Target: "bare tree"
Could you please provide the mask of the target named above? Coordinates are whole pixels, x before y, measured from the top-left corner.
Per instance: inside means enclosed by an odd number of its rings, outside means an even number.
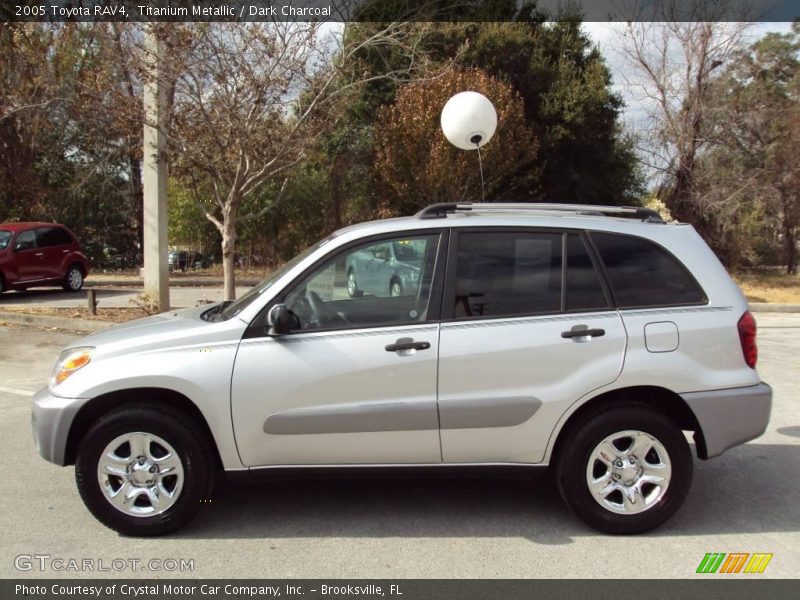
[[[710,118],[713,127],[709,127],[713,148],[703,156],[699,172],[697,200],[711,213],[716,215],[722,229],[730,232],[729,239],[734,248],[764,247],[766,241],[782,245],[787,273],[792,274],[797,272],[797,237],[800,226],[800,24],[789,34],[771,33],[760,39],[737,57],[714,84],[714,100]],[[742,228],[751,228],[751,232],[743,235]],[[751,252],[758,261],[757,252]]]
[[[708,142],[706,123],[711,82],[722,72],[718,68],[726,63],[740,47],[748,23],[715,21],[718,12],[727,9],[729,3],[724,0],[713,0],[695,5],[696,12],[688,16],[677,11],[691,3],[677,3],[673,0],[659,3],[662,22],[638,21],[628,23],[623,31],[619,52],[629,68],[624,82],[633,97],[644,105],[649,113],[651,126],[648,145],[644,150],[647,164],[663,176],[663,200],[675,218],[693,223],[702,229],[702,217],[693,201],[692,193],[696,163]]]
[[[367,36],[346,36],[341,29],[318,23],[274,23],[200,24],[167,30],[167,66],[178,65],[172,75],[171,116],[167,134],[172,173],[187,183],[206,216],[221,233],[225,299],[235,298],[234,265],[238,223],[262,217],[281,200],[292,168],[302,161],[324,132],[330,130],[344,110],[349,91],[373,78],[354,72],[357,55],[368,48],[383,48],[406,54],[403,70],[382,72],[381,78],[401,77],[417,67],[419,30],[397,22],[376,27],[372,24]],[[272,189],[272,199],[243,212],[247,200]]]

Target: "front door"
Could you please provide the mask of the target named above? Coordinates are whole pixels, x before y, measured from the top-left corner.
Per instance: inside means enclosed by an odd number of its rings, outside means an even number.
[[[441,463],[436,392],[439,324],[437,294],[443,274],[442,264],[436,269],[441,233],[421,233],[390,237],[348,246],[304,275],[276,300],[287,305],[297,317],[297,328],[291,333],[273,337],[266,331],[250,332],[240,344],[234,368],[231,391],[232,413],[235,435],[241,459],[248,466],[281,465],[411,463]],[[413,240],[423,267],[413,284],[404,285],[402,296],[390,296],[390,281],[369,285],[372,290],[385,290],[385,294],[347,291],[348,271],[355,259],[379,242],[407,244]]]
[[[34,230],[27,230],[18,234],[14,244],[14,261],[17,267],[18,275],[19,282],[40,280],[46,277],[45,273],[44,254],[37,248],[35,234]]]
[[[614,381],[621,371],[627,337],[619,314],[613,308],[582,234],[531,229],[502,231],[458,231],[450,255],[456,266],[448,269],[447,295],[444,300],[440,341],[439,400],[443,461],[454,463],[487,462],[540,463],[556,423],[571,404],[596,389]]]

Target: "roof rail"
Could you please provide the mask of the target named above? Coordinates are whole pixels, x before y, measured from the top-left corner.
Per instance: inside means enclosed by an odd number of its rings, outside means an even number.
[[[641,207],[546,203],[453,203],[433,204],[419,211],[415,216],[422,219],[433,218],[442,218],[449,214],[459,212],[480,211],[484,212],[503,211],[569,212],[573,214],[584,215],[631,217],[647,222],[662,223],[664,222],[658,212],[652,209]]]

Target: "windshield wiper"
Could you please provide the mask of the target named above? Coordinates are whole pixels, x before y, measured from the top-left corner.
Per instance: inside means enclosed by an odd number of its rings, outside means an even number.
[[[203,314],[204,319],[210,322],[216,322],[224,309],[234,301],[231,300],[225,300],[213,308]]]

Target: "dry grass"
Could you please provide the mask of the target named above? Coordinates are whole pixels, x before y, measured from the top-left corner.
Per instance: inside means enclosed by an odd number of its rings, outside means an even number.
[[[759,273],[752,272],[738,274],[733,277],[750,302],[760,302],[784,304],[800,304],[800,275],[791,275],[775,273]]]

